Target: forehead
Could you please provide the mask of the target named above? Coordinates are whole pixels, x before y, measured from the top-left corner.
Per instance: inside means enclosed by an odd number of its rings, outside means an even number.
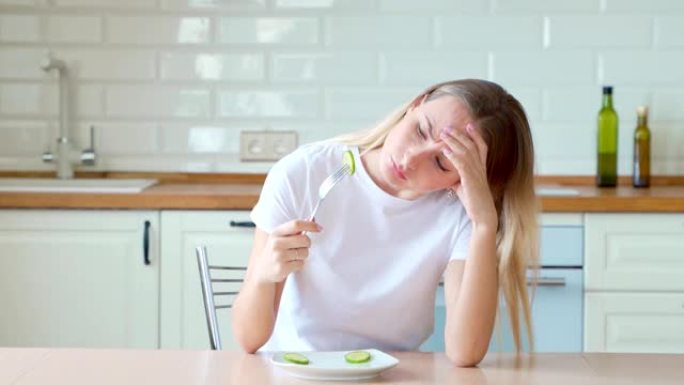
[[[465,126],[470,120],[469,112],[466,106],[461,99],[451,96],[443,96],[422,104],[419,109],[436,127],[434,128],[441,128],[445,126],[451,126],[455,128],[464,128]]]

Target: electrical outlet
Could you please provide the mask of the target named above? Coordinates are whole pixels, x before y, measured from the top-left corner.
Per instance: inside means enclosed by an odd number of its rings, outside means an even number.
[[[240,158],[243,161],[276,161],[296,149],[297,145],[297,133],[293,131],[241,131]]]

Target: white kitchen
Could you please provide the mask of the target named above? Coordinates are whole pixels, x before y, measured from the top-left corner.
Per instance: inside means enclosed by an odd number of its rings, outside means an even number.
[[[0,0],[0,384],[123,383],[326,383],[330,381],[491,384],[546,383],[680,383],[684,351],[684,9],[680,0],[23,0]],[[424,152],[436,185],[457,180],[436,193],[479,228],[472,201],[495,209],[496,258],[485,264],[476,242],[448,244],[464,272],[453,285],[453,258],[419,268],[403,260],[358,260],[351,270],[335,264],[339,276],[348,271],[359,286],[316,287],[306,276],[328,250],[350,243],[374,256],[409,249],[428,254],[439,231],[421,227],[419,218],[393,231],[366,206],[381,193],[394,206],[419,183],[417,147]],[[512,161],[499,160],[515,145],[511,136],[495,141],[481,119],[481,131],[452,132],[429,107],[431,93],[445,82],[481,78],[480,85],[498,86],[524,109],[522,128],[532,140]],[[330,330],[338,345],[295,344],[270,352],[271,342],[253,355],[243,323],[258,329],[262,322],[247,322],[258,262],[265,246],[278,256],[284,214],[275,210],[282,201],[303,203],[288,218],[298,225],[286,235],[299,239],[282,281],[269,333],[280,333],[299,319],[314,323],[307,330]],[[380,145],[351,147],[326,170],[312,149],[333,138],[386,125],[399,133],[415,115],[418,122],[402,159],[392,156],[387,179],[374,161],[404,134],[385,134]],[[375,270],[403,282],[402,300],[418,297],[421,303],[403,302],[391,323],[376,317],[374,310],[347,306],[357,294],[375,298],[387,287],[366,279]],[[506,223],[521,223],[532,253],[521,256],[516,289],[521,302],[511,302],[502,231]],[[504,215],[511,200],[492,175],[522,175],[529,165],[527,206],[537,220],[529,229],[523,212]],[[303,281],[325,298],[338,320],[312,322],[302,298],[285,307]],[[454,346],[470,346],[451,337],[462,319],[472,322],[459,336],[479,344],[475,360],[454,360]],[[410,344],[391,344],[383,333],[415,318]],[[353,317],[366,327],[352,338],[334,325]],[[362,364],[344,359],[351,351],[372,352]],[[469,151],[482,155],[471,159],[477,174],[458,161]],[[460,294],[491,300],[468,308]],[[454,309],[478,309],[478,316],[456,316]],[[299,157],[307,170],[288,170]],[[467,175],[482,175],[486,191]],[[288,354],[302,355],[306,363],[286,359]],[[480,112],[464,99],[472,118]],[[323,227],[320,235],[305,223]]]

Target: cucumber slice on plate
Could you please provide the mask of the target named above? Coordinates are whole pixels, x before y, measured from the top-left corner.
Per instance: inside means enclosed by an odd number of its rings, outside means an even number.
[[[343,164],[348,166],[348,173],[349,175],[353,175],[355,171],[355,163],[353,154],[351,150],[348,150],[343,153]]]
[[[364,363],[370,361],[371,357],[371,353],[364,351],[354,351],[352,352],[346,353],[344,357],[346,361],[353,364]]]
[[[285,353],[283,356],[284,359],[289,362],[301,365],[308,365],[310,361],[307,357],[301,354],[297,353]]]

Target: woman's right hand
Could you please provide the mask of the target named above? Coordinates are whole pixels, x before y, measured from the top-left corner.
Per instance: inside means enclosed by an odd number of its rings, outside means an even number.
[[[264,283],[276,283],[283,282],[287,276],[291,273],[302,269],[308,257],[311,239],[302,232],[319,232],[323,229],[313,221],[301,220],[293,220],[277,227],[272,231],[268,238],[260,256],[255,270],[255,274],[258,281]]]

